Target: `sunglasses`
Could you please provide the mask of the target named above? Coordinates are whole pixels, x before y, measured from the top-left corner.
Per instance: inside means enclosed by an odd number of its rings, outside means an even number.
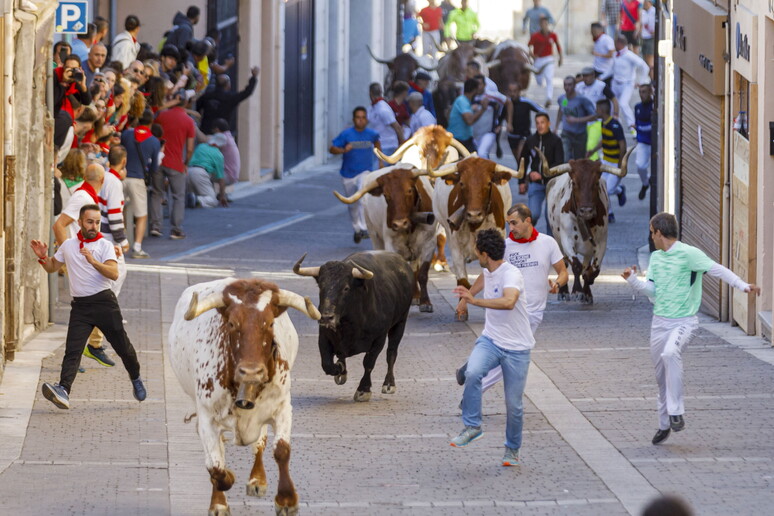
[[[106,80],[102,78],[95,78],[94,77],[93,82],[104,83],[106,82]]]
[[[145,73],[143,69],[134,69],[133,67],[132,72],[135,72],[133,73],[138,74],[145,75]]]

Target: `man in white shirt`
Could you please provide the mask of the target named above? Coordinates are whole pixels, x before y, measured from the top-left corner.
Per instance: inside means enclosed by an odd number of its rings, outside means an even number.
[[[369,127],[378,133],[380,138],[382,152],[388,156],[392,155],[404,141],[403,130],[398,122],[392,109],[382,95],[382,86],[378,83],[372,83],[369,87],[369,94],[371,101],[371,105],[367,110],[367,116]],[[380,164],[380,168],[385,165]]]
[[[410,124],[410,131],[412,135],[422,127],[433,125],[437,123],[436,118],[423,106],[423,94],[417,91],[413,91],[408,97],[408,105],[411,113]]]
[[[628,41],[625,36],[619,35],[615,41],[616,52],[613,61],[612,84],[612,90],[618,101],[624,124],[625,130],[634,131],[635,124],[634,113],[630,101],[636,84],[639,84],[638,78],[648,78],[650,69],[645,61],[627,48]]]
[[[655,22],[656,14],[656,9],[651,0],[644,0],[641,17],[642,29],[641,28],[642,47],[642,57],[650,67],[652,80],[652,72],[654,64],[655,42],[655,32],[656,26]]]
[[[593,49],[592,53],[594,57],[593,67],[598,77],[609,84],[612,72],[613,58],[615,51],[615,44],[613,38],[607,34],[600,23],[595,22],[591,24],[591,32],[593,40]]]
[[[582,80],[576,83],[575,89],[576,93],[589,99],[595,106],[599,100],[607,99],[612,103],[613,109],[613,117],[618,118],[619,107],[618,101],[614,95],[611,88],[608,83],[604,82],[596,77],[595,70],[591,67],[584,67],[581,73]],[[587,150],[594,149],[601,138],[601,120],[593,120],[587,123]],[[595,151],[589,158],[593,160],[599,159]]]
[[[122,360],[131,380],[135,399],[142,402],[147,396],[140,374],[140,366],[134,349],[123,327],[123,319],[115,295],[110,288],[110,282],[118,279],[118,266],[113,244],[104,239],[99,231],[101,220],[100,210],[98,204],[86,204],[80,209],[78,219],[79,231],[76,238],[71,238],[62,243],[53,257],[47,256],[48,248],[42,241],[32,240],[31,246],[46,273],[55,273],[67,264],[69,288],[73,299],[59,384],[44,383],[42,389],[43,396],[60,409],[70,409],[69,394],[77,373],[83,350],[89,335],[95,327],[99,327]]]
[[[507,211],[507,222],[511,231],[505,241],[504,261],[516,267],[521,271],[524,278],[526,294],[525,298],[530,327],[533,336],[542,321],[549,293],[556,294],[568,281],[568,273],[561,250],[553,237],[538,232],[532,223],[532,211],[524,204],[516,204]],[[491,370],[482,381],[482,394],[502,379],[502,368],[498,366]],[[475,296],[483,288],[483,276],[479,276],[469,291]],[[457,382],[464,385],[467,364],[457,371]],[[457,307],[458,311],[467,309],[466,303],[462,298]],[[557,276],[556,280],[551,280],[549,277],[552,267]]]
[[[467,303],[485,308],[485,322],[482,334],[478,339],[468,361],[462,407],[462,417],[465,428],[450,444],[455,447],[465,446],[483,435],[481,427],[481,391],[482,379],[490,370],[499,365],[503,368],[506,407],[507,415],[505,453],[502,462],[503,467],[519,465],[519,452],[522,442],[523,412],[523,396],[530,360],[530,351],[535,345],[526,308],[524,279],[519,269],[504,261],[505,244],[497,229],[480,230],[476,238],[476,253],[483,270],[484,295],[482,299],[476,298],[463,286],[456,287],[453,292]]]

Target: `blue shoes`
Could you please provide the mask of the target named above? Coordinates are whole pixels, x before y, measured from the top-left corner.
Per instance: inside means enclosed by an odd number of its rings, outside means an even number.
[[[483,432],[480,427],[476,427],[466,426],[463,430],[458,436],[451,440],[450,445],[454,447],[463,447],[469,444],[474,441],[479,439],[483,436]]]
[[[56,406],[61,409],[70,409],[68,391],[57,383],[54,384],[44,383],[42,387],[42,393],[46,399],[52,402]]]
[[[135,379],[131,380],[133,388],[133,395],[136,400],[141,402],[146,399],[147,393],[141,378],[139,376]]]

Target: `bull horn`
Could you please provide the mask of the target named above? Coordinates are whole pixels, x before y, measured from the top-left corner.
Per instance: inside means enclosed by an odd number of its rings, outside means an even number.
[[[352,274],[354,278],[368,280],[373,278],[374,273],[366,269],[361,267],[355,264],[352,270]]]
[[[306,252],[295,264],[293,267],[293,272],[298,275],[302,276],[319,277],[320,267],[300,267],[307,254]]]
[[[376,182],[375,180],[365,185],[360,189],[349,197],[342,196],[339,192],[335,191],[333,192],[337,199],[343,203],[348,204],[352,204],[360,199],[360,198],[371,190],[378,186],[377,180]]]
[[[470,152],[461,142],[454,138],[452,138],[450,145],[457,150],[461,157],[465,158],[470,156]]]
[[[376,57],[371,50],[369,45],[366,45],[367,48],[369,53],[374,60],[381,64],[385,64],[388,65],[392,63],[392,61],[381,59]]]
[[[546,175],[545,173],[543,178],[548,179],[556,177],[569,171],[571,167],[568,163],[564,163],[566,164],[561,164],[551,168]]]
[[[382,153],[381,149],[374,148],[374,152],[381,160],[386,162],[390,164],[394,164],[398,162],[412,145],[413,145],[416,140],[416,136],[412,136],[401,145],[392,155],[388,156]]]
[[[550,177],[551,170],[547,159],[542,151],[538,147],[534,147],[534,149],[537,153],[541,160],[542,167],[541,168],[542,172],[541,172],[544,178]],[[561,173],[567,172],[564,169]]]
[[[193,292],[190,304],[184,316],[185,320],[190,321],[197,317],[203,313],[214,308],[219,308],[224,306],[223,296],[222,293],[214,293],[210,294],[200,301],[199,302],[198,292]]]
[[[538,72],[538,70],[530,63],[526,63],[523,65],[525,69],[533,73],[537,74]]]
[[[488,69],[489,68],[490,68],[498,66],[502,63],[501,62],[499,59],[495,59],[495,60],[485,63]]]
[[[442,166],[436,170],[430,171],[430,177],[444,177],[447,175],[453,174],[457,172],[457,165],[458,161],[450,164]]]
[[[424,169],[414,168],[412,170],[412,177],[415,179],[420,177],[423,176],[429,175],[429,171]]]
[[[478,55],[486,55],[491,54],[491,53],[494,49],[496,47],[496,43],[492,42],[487,48],[482,49],[474,48],[474,52]]]
[[[637,145],[635,143],[635,146],[631,147],[626,153],[622,160],[620,168],[609,165],[603,163],[601,168],[603,172],[606,172],[617,176],[621,178],[625,177],[628,171],[627,168],[629,156]]]
[[[278,294],[278,306],[289,307],[293,308],[303,313],[313,320],[319,320],[321,316],[318,310],[314,305],[309,297],[303,297],[296,293],[282,289],[279,289]]]
[[[511,178],[520,179],[524,176],[524,161],[522,157],[520,168],[518,171],[512,169],[503,165],[499,164],[495,164],[495,172],[501,172],[510,174]]]

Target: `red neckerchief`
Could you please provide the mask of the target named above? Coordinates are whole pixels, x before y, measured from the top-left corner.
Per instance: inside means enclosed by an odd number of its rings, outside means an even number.
[[[409,83],[410,87],[417,91],[421,93],[424,93],[424,89],[419,86],[414,82],[413,81],[409,81]]]
[[[85,239],[82,234],[82,231],[79,231],[77,234],[78,239],[80,243],[79,248],[81,249],[83,248],[85,243],[91,243],[103,238],[103,236],[101,232],[97,232],[96,236],[92,239]]]
[[[61,108],[71,115],[72,118],[75,119],[74,110],[70,101],[69,96],[78,93],[78,90],[74,82],[70,83],[65,92],[62,102]],[[57,67],[54,71],[58,81],[61,83],[64,79],[64,67]]]
[[[84,181],[81,187],[79,187],[76,191],[82,190],[89,194],[93,200],[95,204],[99,204],[98,196],[97,193],[92,186],[88,182]]]
[[[134,133],[135,139],[138,143],[141,143],[153,135],[150,130],[147,126],[142,126],[138,125],[135,129]]]
[[[105,152],[105,154],[109,153],[110,149],[110,145],[106,142],[98,142],[98,146]]]
[[[136,44],[137,43],[137,39],[132,35],[130,34],[131,37],[133,42],[134,43]]]
[[[109,173],[113,174],[117,179],[122,180],[120,173],[115,170],[111,168],[109,169]]]
[[[378,98],[372,101],[372,106],[378,103],[379,101],[384,100],[386,100],[382,97],[378,97]]]
[[[616,52],[616,57],[620,57],[627,49],[622,49]]]
[[[598,36],[593,38],[594,43],[595,42],[605,33],[600,33]]]
[[[539,233],[536,228],[533,227],[533,231],[530,237],[528,238],[518,238],[520,239],[515,238],[512,232],[509,233],[509,238],[514,241],[518,243],[528,243],[533,241],[537,239]]]

